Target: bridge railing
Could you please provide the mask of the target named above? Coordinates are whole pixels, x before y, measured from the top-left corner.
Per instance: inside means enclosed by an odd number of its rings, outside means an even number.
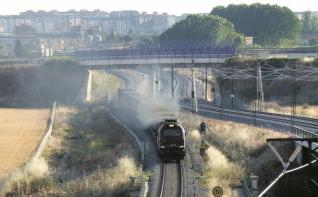
[[[97,50],[79,50],[75,52],[76,59],[83,60],[109,60],[132,59],[143,59],[178,58],[223,58],[235,56],[236,52],[235,48],[229,47],[217,47],[215,48],[201,48],[179,49],[147,49],[119,49]]]
[[[297,126],[293,126],[292,133],[296,136],[303,138],[318,138],[318,133],[313,131],[311,131],[307,129],[302,128]]]

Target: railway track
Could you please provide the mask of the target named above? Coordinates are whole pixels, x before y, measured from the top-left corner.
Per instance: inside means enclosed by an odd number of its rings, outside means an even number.
[[[161,176],[161,185],[159,195],[159,197],[181,197],[186,196],[185,183],[185,179],[184,166],[183,161],[178,161],[180,162],[170,163],[162,163]]]
[[[293,124],[294,126],[304,128],[307,133],[306,137],[318,137],[318,121],[317,119],[302,117],[295,116],[295,117],[287,115],[270,113],[264,112],[258,112],[246,110],[232,109],[222,107],[213,105],[210,103],[201,99],[198,99],[198,105],[199,113],[204,113],[208,115],[213,116],[213,114],[220,114],[229,115],[234,117],[248,119],[252,121],[253,119],[259,121],[265,121],[269,123],[283,124],[285,126]],[[188,98],[184,100],[180,101],[180,106],[184,109],[188,110],[191,109],[191,102]]]

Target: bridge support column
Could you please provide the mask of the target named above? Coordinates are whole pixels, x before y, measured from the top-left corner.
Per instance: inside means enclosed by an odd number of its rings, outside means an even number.
[[[192,112],[198,112],[197,102],[196,89],[195,79],[194,68],[194,62],[192,59],[191,75],[192,73],[192,89],[191,93],[192,103]]]
[[[86,93],[86,102],[89,102],[91,100],[91,96],[92,82],[92,71],[90,70],[89,69],[88,74],[87,86]]]
[[[218,81],[216,76],[216,74],[214,78],[214,73],[213,69],[214,70],[212,66],[212,84],[213,88],[212,86],[211,90],[213,94],[213,103],[218,106],[222,105],[221,104],[221,93]]]

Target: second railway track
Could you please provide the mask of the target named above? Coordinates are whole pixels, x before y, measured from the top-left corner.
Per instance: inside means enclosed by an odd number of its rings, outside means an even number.
[[[159,195],[159,197],[181,197],[186,196],[185,187],[185,179],[184,166],[183,161],[178,161],[180,162],[170,163],[162,163],[161,176],[161,185]]]

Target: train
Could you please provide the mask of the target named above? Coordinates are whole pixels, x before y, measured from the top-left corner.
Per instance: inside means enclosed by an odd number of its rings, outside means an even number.
[[[180,161],[178,160],[183,160],[186,154],[186,147],[185,149],[186,142],[185,137],[186,133],[185,130],[179,121],[175,118],[173,119],[164,119],[156,124],[155,125],[152,130],[156,143],[156,147],[159,158],[164,161],[173,160]]]
[[[133,116],[137,119],[140,125],[145,125],[145,131],[152,132],[153,137],[158,155],[160,159],[164,161],[173,160],[177,161],[181,160],[185,157],[186,153],[186,147],[185,149],[186,142],[185,137],[186,133],[180,121],[179,122],[175,113],[175,109],[173,109],[167,104],[148,99],[141,95],[137,92],[133,90],[125,89],[121,89],[118,94],[119,98],[118,100],[123,110],[126,110],[126,114]]]

